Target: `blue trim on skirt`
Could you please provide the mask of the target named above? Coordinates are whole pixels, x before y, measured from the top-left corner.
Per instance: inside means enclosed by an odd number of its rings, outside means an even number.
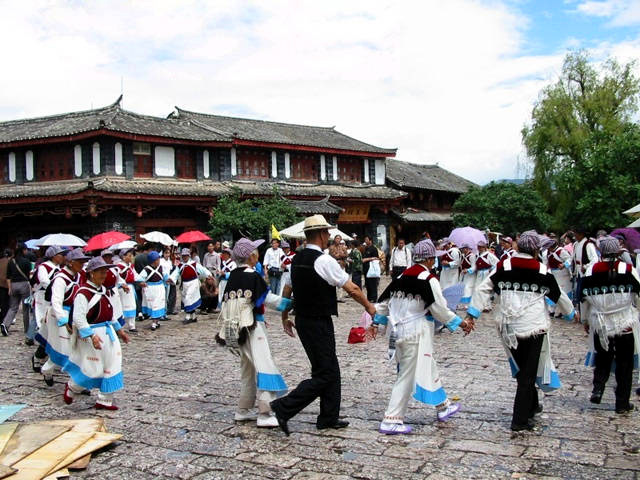
[[[287,391],[287,386],[281,374],[270,374],[258,372],[257,375],[257,388],[265,391],[269,391],[278,392]]]
[[[415,388],[415,392],[413,396],[414,399],[423,403],[436,406],[442,404],[447,398],[446,392],[442,386],[437,391],[430,391],[416,384]]]

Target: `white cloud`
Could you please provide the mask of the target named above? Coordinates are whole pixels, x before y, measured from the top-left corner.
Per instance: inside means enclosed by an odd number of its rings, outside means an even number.
[[[631,26],[640,24],[640,2],[636,0],[587,0],[579,3],[576,7],[577,12],[590,16],[602,17],[610,19],[610,26]]]
[[[528,119],[533,102],[541,88],[558,74],[564,52],[548,56],[523,56],[520,52],[528,19],[498,1],[481,2],[469,0],[394,2],[362,2],[273,0],[269,2],[199,1],[182,2],[113,0],[109,2],[1,2],[0,41],[4,46],[4,73],[0,81],[0,118],[8,119],[96,107],[111,103],[120,93],[120,78],[124,78],[124,108],[143,113],[166,116],[175,105],[204,112],[245,115],[288,122],[336,126],[340,131],[376,145],[399,148],[398,157],[412,162],[435,163],[480,183],[496,178],[514,177],[516,160],[521,153],[520,129]],[[629,45],[629,53],[640,51],[637,45]]]

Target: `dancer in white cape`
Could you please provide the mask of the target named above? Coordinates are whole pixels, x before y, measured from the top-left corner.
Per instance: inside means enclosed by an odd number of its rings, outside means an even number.
[[[572,255],[560,246],[555,238],[551,238],[544,241],[542,246],[547,248],[546,264],[555,278],[562,291],[571,299],[573,299],[573,290],[571,274],[572,270]],[[550,313],[555,313],[554,309],[550,309]]]
[[[229,275],[237,266],[236,262],[232,258],[232,253],[228,247],[224,247],[221,253],[221,267],[219,276],[218,293],[218,309],[220,309],[222,305],[224,293]]]
[[[123,388],[122,357],[121,347],[118,337],[127,344],[129,339],[117,319],[103,283],[107,275],[107,270],[114,266],[106,264],[102,257],[94,257],[86,264],[87,282],[78,289],[73,303],[71,346],[69,358],[62,370],[71,376],[65,387],[63,397],[65,404],[71,404],[75,396],[85,390],[99,389],[97,400],[95,404],[95,409],[119,410],[113,401],[114,393]]]
[[[151,251],[148,255],[148,260],[149,264],[141,271],[140,276],[146,287],[143,288],[142,311],[152,319],[151,330],[155,330],[160,327],[159,320],[166,316],[166,294],[165,283],[170,280],[168,274],[164,273],[160,261],[160,254],[156,251]]]
[[[40,330],[36,338],[44,347],[49,358],[41,368],[45,383],[49,386],[53,386],[53,372],[55,367],[62,368],[66,364],[70,350],[70,333],[67,327],[69,320],[69,313],[79,287],[80,273],[89,257],[85,256],[81,248],[77,248],[67,253],[65,257],[67,264],[57,271],[45,292],[44,299],[50,305],[42,321]]]
[[[49,306],[49,302],[44,299],[45,291],[55,275],[64,264],[65,260],[65,255],[69,250],[59,246],[49,246],[45,252],[46,261],[37,266],[34,276],[33,289],[34,292],[33,296],[34,306],[33,304],[35,319],[39,329]]]
[[[536,385],[545,392],[562,387],[551,357],[549,336],[550,322],[546,305],[556,305],[567,321],[579,318],[574,310],[571,300],[559,287],[555,277],[548,271],[547,267],[536,260],[541,238],[534,230],[522,233],[517,241],[518,252],[500,262],[475,292],[467,312],[467,319],[472,320],[480,317],[483,306],[487,305],[491,294],[495,294],[498,308],[495,318],[502,342],[507,354],[512,374],[517,380],[517,389],[514,401],[511,431],[531,430],[535,428],[534,416],[543,410],[539,402]]]
[[[291,300],[273,294],[262,277],[254,269],[259,257],[257,248],[265,241],[261,240],[253,241],[242,237],[233,247],[233,256],[239,266],[230,273],[222,303],[222,327],[215,339],[219,344],[224,345],[240,357],[241,390],[237,410],[234,417],[236,421],[247,421],[257,419],[253,409],[257,401],[258,410],[257,427],[278,427],[278,422],[271,410],[269,403],[277,397],[287,393],[287,386],[274,361],[270,351],[264,319],[265,306],[281,312],[290,309]]]
[[[398,365],[398,374],[384,418],[380,424],[379,431],[385,434],[409,434],[413,428],[403,423],[410,397],[437,408],[437,420],[445,421],[460,410],[460,405],[449,401],[441,382],[441,378],[434,356],[434,318],[443,323],[452,332],[461,327],[467,335],[474,327],[473,320],[463,320],[448,308],[437,278],[430,270],[434,265],[437,252],[431,240],[426,239],[417,243],[413,250],[414,265],[406,270],[388,286],[379,298],[372,327],[390,324],[396,336],[396,358]]]
[[[482,240],[477,243],[478,253],[476,260],[476,276],[474,290],[485,280],[492,270],[497,264],[499,260],[487,247],[487,241]],[[486,312],[490,311],[491,305],[491,299],[487,297],[487,304],[479,306],[479,309]]]
[[[463,243],[461,252],[460,277],[464,286],[464,292],[460,302],[465,309],[468,306],[471,300],[475,286],[476,280],[476,255],[469,243]]]
[[[128,327],[129,333],[137,333],[136,324],[136,293],[134,285],[138,281],[143,288],[147,287],[140,276],[136,271],[133,264],[135,249],[120,250],[121,261],[117,264],[117,268],[119,275],[122,280],[119,290],[120,299],[125,323]]]
[[[169,277],[176,285],[180,279],[182,291],[182,301],[185,313],[185,318],[182,322],[185,324],[197,322],[196,309],[200,307],[202,301],[200,291],[200,280],[213,275],[212,273],[195,260],[191,259],[191,253],[188,247],[181,250],[181,257],[182,263]]]
[[[444,253],[439,259],[442,266],[442,270],[440,276],[440,285],[443,290],[458,283],[459,283],[459,268],[462,255],[459,249],[447,238],[443,239],[445,251]]]
[[[590,402],[600,404],[610,372],[615,372],[616,385],[615,390],[615,410],[619,415],[634,411],[634,406],[629,402],[632,386],[633,370],[640,368],[640,327],[638,319],[638,312],[634,305],[638,305],[640,290],[640,279],[636,270],[633,266],[620,260],[620,246],[617,239],[608,235],[598,240],[602,260],[588,267],[584,275],[579,296],[581,304],[582,321],[589,335],[589,350],[585,364],[594,368],[593,389]]]

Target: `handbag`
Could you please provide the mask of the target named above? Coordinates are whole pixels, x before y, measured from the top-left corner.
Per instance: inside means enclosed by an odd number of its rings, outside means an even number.
[[[366,342],[366,332],[365,328],[361,327],[351,327],[348,337],[348,343],[351,344],[362,343]]]
[[[380,262],[379,260],[374,260],[369,263],[369,268],[366,275],[367,278],[380,278],[381,275]]]

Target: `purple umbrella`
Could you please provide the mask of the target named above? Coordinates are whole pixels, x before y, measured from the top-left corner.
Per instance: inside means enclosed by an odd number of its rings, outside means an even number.
[[[631,251],[638,249],[640,249],[640,232],[633,228],[619,228],[611,231],[611,236],[619,235],[624,237],[627,248]]]
[[[477,252],[477,243],[482,240],[486,242],[486,238],[484,232],[471,227],[464,227],[456,228],[451,232],[449,236],[449,240],[454,243],[459,247],[466,243],[469,244],[474,252]]]

